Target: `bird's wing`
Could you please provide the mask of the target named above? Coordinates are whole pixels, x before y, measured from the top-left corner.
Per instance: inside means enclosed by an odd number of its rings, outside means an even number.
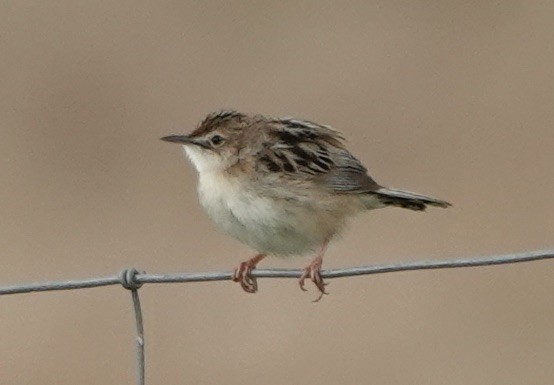
[[[320,125],[312,122],[293,119],[280,119],[272,122],[272,128],[266,141],[262,144],[260,153],[256,154],[258,171],[268,173],[279,174],[280,178],[299,181],[303,180],[328,189],[337,193],[362,193],[374,191],[380,187],[367,173],[367,169],[344,147],[344,140],[340,133],[327,126]]]

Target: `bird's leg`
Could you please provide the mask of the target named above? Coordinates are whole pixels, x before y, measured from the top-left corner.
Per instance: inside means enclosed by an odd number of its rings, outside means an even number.
[[[251,276],[252,271],[261,260],[265,258],[266,254],[258,254],[250,259],[246,261],[241,263],[235,270],[232,279],[235,282],[239,282],[244,291],[248,293],[257,293],[257,282],[256,278]]]
[[[320,296],[313,302],[316,302],[320,300],[324,294],[328,294],[325,290],[325,286],[326,284],[321,276],[321,270],[323,259],[325,253],[329,243],[329,239],[326,239],[323,244],[319,252],[309,265],[305,268],[303,273],[299,279],[299,283],[300,287],[303,291],[307,291],[304,287],[305,280],[309,277],[312,282],[316,285],[320,292]]]

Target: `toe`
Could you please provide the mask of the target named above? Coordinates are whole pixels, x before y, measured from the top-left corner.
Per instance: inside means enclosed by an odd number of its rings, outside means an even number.
[[[310,270],[310,277],[312,281],[320,292],[320,296],[313,302],[318,302],[322,297],[322,296],[328,294],[325,290],[326,283],[324,281],[321,275],[320,269],[316,268]]]
[[[245,279],[244,279],[240,281],[241,286],[244,291],[248,293],[254,293],[256,292],[256,288],[254,284]]]
[[[245,265],[241,270],[240,275],[237,280],[239,281],[243,290],[248,293],[256,293],[257,291],[257,282],[256,278],[252,277],[251,274],[252,269],[249,267]]]
[[[300,277],[298,283],[299,281],[299,285],[302,291],[307,291],[307,289],[305,287],[305,280],[309,275],[309,271],[306,269]]]

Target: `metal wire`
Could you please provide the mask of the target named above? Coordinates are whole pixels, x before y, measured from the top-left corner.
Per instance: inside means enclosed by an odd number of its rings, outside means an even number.
[[[138,290],[142,285],[142,283],[136,281],[136,277],[139,273],[136,269],[132,268],[128,269],[124,269],[119,275],[120,282],[123,287],[131,291],[135,317],[136,328],[137,360],[137,381],[138,385],[144,385],[145,381],[145,367],[144,344],[144,331],[142,313],[139,295],[138,294]]]
[[[0,295],[18,294],[36,292],[79,289],[113,285],[120,285],[131,291],[135,316],[137,356],[137,385],[145,385],[145,378],[144,331],[142,313],[138,291],[143,284],[150,283],[179,283],[230,280],[233,272],[211,272],[167,274],[147,274],[132,268],[123,270],[119,275],[109,277],[51,282],[22,284],[0,287]],[[464,259],[408,262],[326,270],[320,272],[323,278],[335,278],[406,271],[486,266],[536,261],[554,258],[554,249],[504,255]],[[252,276],[258,278],[299,278],[303,271],[287,269],[257,269],[252,272]]]
[[[136,325],[136,329],[137,337],[136,335],[137,353],[137,381],[138,385],[145,385],[145,365],[144,332],[142,313],[140,301],[137,288],[131,290],[135,316]]]

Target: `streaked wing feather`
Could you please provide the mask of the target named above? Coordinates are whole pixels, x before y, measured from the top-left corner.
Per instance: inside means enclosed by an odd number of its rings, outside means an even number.
[[[320,125],[312,122],[293,119],[282,119],[272,121],[274,129],[258,155],[259,165],[267,173],[277,173],[284,178],[304,179],[311,182],[328,188],[338,193],[361,193],[373,191],[380,187],[372,178],[367,175],[367,169],[351,154],[347,151],[343,143],[343,138],[340,133],[327,126]]]

